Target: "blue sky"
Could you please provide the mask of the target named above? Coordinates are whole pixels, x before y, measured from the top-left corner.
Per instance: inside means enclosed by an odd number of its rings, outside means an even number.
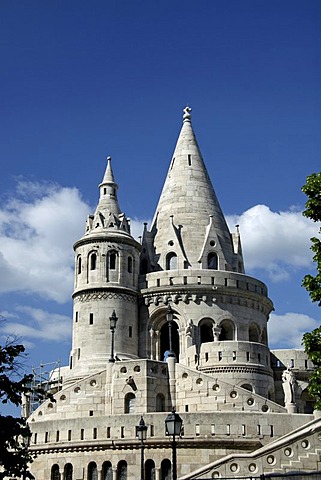
[[[93,211],[98,198],[98,186],[104,172],[107,154],[112,156],[121,207],[132,220],[136,236],[142,222],[152,218],[181,125],[183,107],[188,103],[192,107],[193,125],[218,198],[232,228],[239,222],[247,272],[266,282],[276,310],[269,321],[271,347],[299,347],[302,333],[320,324],[320,312],[300,286],[303,275],[313,270],[309,238],[317,233],[317,225],[301,216],[306,199],[300,190],[307,175],[320,170],[321,135],[321,2],[317,0],[258,0],[92,1],[56,0],[52,2],[3,0],[0,5],[0,162],[0,312],[6,320],[1,327],[2,338],[14,332],[26,344],[28,352],[27,366],[60,359],[67,364],[71,341],[71,296],[73,285],[73,244],[82,234],[87,213]]]

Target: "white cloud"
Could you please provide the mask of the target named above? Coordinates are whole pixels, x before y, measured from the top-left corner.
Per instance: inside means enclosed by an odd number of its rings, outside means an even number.
[[[24,345],[33,346],[32,340],[44,340],[64,342],[70,342],[72,323],[71,317],[55,313],[50,313],[44,310],[30,307],[28,306],[19,306],[15,308],[14,312],[1,312],[1,315],[6,318],[11,320],[7,322],[3,322],[0,326],[0,331],[2,335],[12,336],[22,340]]]
[[[283,315],[277,315],[272,313],[268,325],[269,348],[273,349],[280,348],[303,348],[301,344],[303,334],[316,328],[321,324],[316,320],[304,314],[292,313],[287,313]]]
[[[53,185],[19,181],[14,197],[8,200],[0,210],[0,268],[2,273],[0,279],[0,292],[22,291],[27,293],[36,294],[48,299],[63,303],[69,299],[73,285],[73,257],[72,246],[74,242],[82,233],[89,207],[81,198],[77,189]]]
[[[304,267],[310,268],[312,260],[312,254],[310,248],[310,238],[317,235],[319,226],[307,218],[303,217],[302,212],[294,209],[284,212],[272,212],[266,205],[257,205],[238,216],[228,216],[227,220],[231,230],[234,230],[234,225],[239,224],[240,228],[243,252],[245,262],[245,266],[248,271],[259,269],[265,270],[273,281],[281,281],[289,278],[293,270]]]

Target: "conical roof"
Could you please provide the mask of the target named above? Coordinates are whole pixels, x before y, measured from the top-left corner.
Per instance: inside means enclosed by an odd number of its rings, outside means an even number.
[[[155,214],[151,230],[154,234],[154,245],[160,266],[163,258],[169,251],[172,244],[176,245],[179,250],[179,254],[184,257],[185,266],[200,268],[201,258],[205,251],[204,246],[206,242],[215,242],[218,255],[221,259],[220,264],[224,260],[229,270],[233,262],[234,252],[230,233],[203,160],[191,123],[191,109],[187,106],[184,110],[183,123]]]
[[[113,232],[115,233],[130,234],[130,224],[124,213],[121,212],[118,202],[117,195],[118,186],[115,181],[111,165],[111,157],[107,157],[107,165],[103,179],[99,186],[99,194],[100,192],[99,201],[95,213],[87,218],[85,235],[98,235],[105,234],[107,229],[109,233]]]

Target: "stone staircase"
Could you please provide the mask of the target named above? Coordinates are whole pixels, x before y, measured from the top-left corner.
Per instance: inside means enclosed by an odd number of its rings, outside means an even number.
[[[190,473],[180,476],[180,480],[186,480],[212,478],[225,478],[258,477],[264,474],[273,473],[308,472],[321,470],[321,418],[319,416],[312,421],[306,424],[268,444],[250,453],[234,454],[229,455]]]

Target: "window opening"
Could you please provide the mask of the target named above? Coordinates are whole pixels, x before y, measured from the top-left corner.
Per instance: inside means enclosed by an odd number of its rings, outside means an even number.
[[[177,269],[177,257],[176,253],[172,252],[171,252],[167,254],[166,259],[166,270],[172,270]]]
[[[90,259],[90,268],[91,270],[95,270],[96,268],[97,259],[97,255],[94,253],[92,253]]]
[[[218,268],[218,258],[216,253],[214,252],[210,252],[208,255],[207,261],[208,263],[208,269],[212,269],[217,270]]]

